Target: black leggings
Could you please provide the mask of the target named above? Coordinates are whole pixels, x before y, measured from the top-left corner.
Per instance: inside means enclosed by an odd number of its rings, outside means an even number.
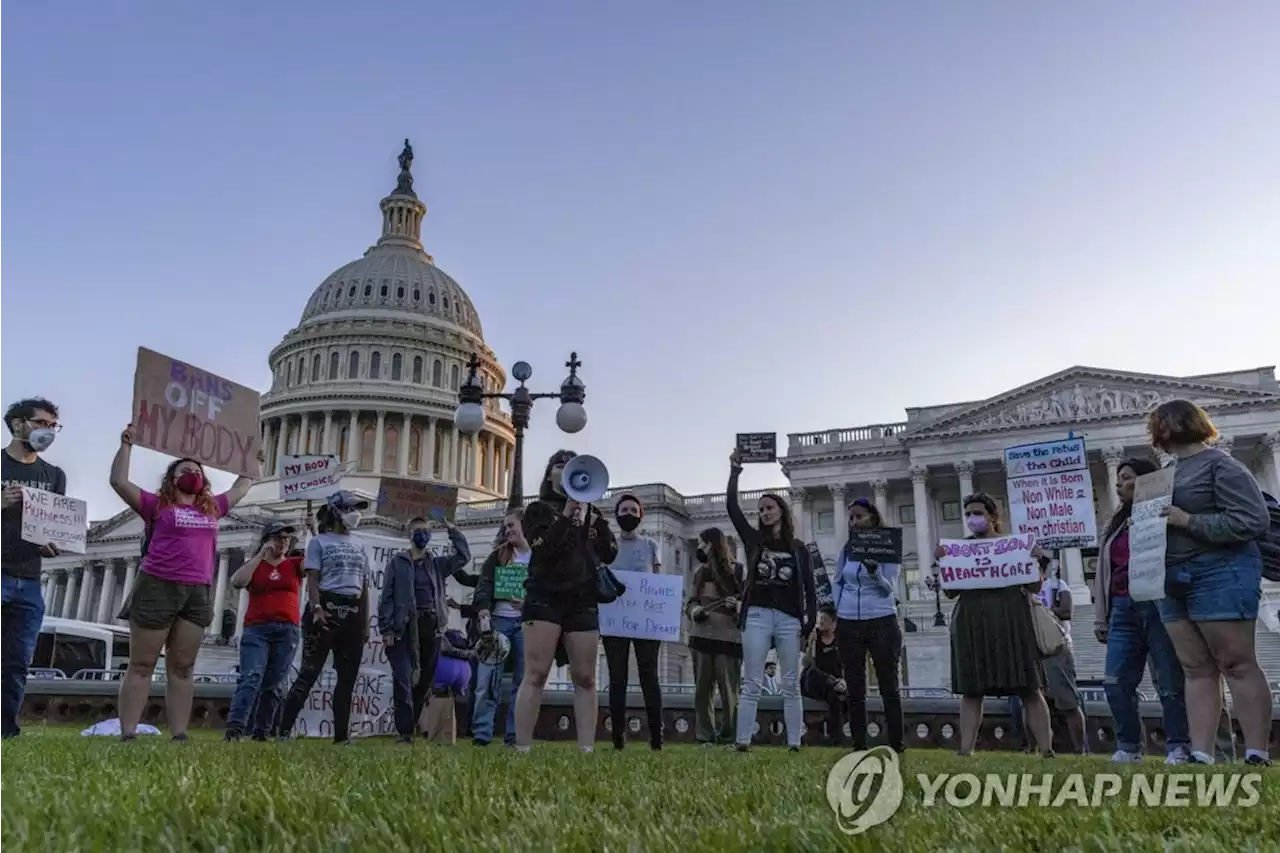
[[[848,691],[849,724],[855,749],[864,750],[867,742],[866,685],[866,658],[870,654],[883,704],[889,745],[898,752],[904,748],[904,723],[899,688],[898,663],[900,659],[902,635],[895,615],[866,620],[837,620],[837,644],[843,667]]]
[[[300,712],[332,651],[336,676],[332,697],[334,720],[334,742],[343,742],[349,739],[351,704],[363,652],[367,622],[358,597],[338,596],[321,592],[321,604],[328,620],[323,628],[316,625],[309,609],[302,618],[303,650],[299,673],[287,696],[280,724],[280,732],[286,735],[291,732]]]
[[[609,674],[609,696],[612,737],[615,744],[624,744],[626,735],[626,713],[630,650],[634,645],[640,684],[644,698],[648,720],[651,746],[661,745],[663,736],[662,701],[661,688],[658,676],[658,664],[660,641],[635,639],[620,637],[602,637]]]

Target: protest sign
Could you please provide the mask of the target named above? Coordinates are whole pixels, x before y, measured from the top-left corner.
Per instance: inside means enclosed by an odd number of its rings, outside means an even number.
[[[194,459],[209,467],[253,478],[260,477],[260,464],[257,457],[260,447],[260,398],[256,391],[166,356],[139,346],[135,375],[132,414],[135,446],[151,449],[174,457]]]
[[[432,520],[453,522],[458,500],[458,491],[457,487],[411,479],[383,477],[380,481],[377,512],[384,517],[407,521],[416,517],[423,517]]]
[[[834,603],[830,578],[826,569],[826,563],[818,545],[810,541],[807,545],[811,560],[811,566],[814,576],[817,605],[819,610],[834,610]]]
[[[663,575],[635,572],[616,572],[617,576],[626,586],[626,592],[613,602],[599,605],[600,635],[680,642],[684,599],[684,577],[676,575]]]
[[[336,455],[287,455],[282,457],[279,481],[279,498],[286,501],[303,500],[323,500],[338,491],[343,469]]]
[[[1136,478],[1129,525],[1129,596],[1136,601],[1158,600],[1165,597],[1165,565],[1167,545],[1167,519],[1160,514],[1163,507],[1171,505],[1175,467],[1171,466]]]
[[[1097,543],[1097,524],[1092,483],[1083,438],[1069,439],[1010,447],[1005,451],[1011,527],[1016,533],[1033,535],[1041,548],[1050,549],[1095,547]]]
[[[881,564],[901,564],[903,551],[902,529],[893,527],[871,528],[855,528],[851,527],[845,550],[846,560],[862,562],[872,560]]]
[[[81,554],[86,553],[87,529],[87,505],[86,501],[27,486],[22,486],[23,495],[21,525],[21,539],[42,546],[53,543],[59,551]]]
[[[525,596],[525,589],[524,584],[528,574],[528,566],[518,564],[496,565],[494,573],[494,580],[493,599],[509,601],[523,600]]]
[[[943,539],[939,545],[947,552],[939,561],[939,574],[943,589],[956,590],[999,588],[1037,582],[1041,579],[1038,560],[1031,553],[1037,543],[1034,536],[1028,534],[979,539]]]
[[[777,457],[776,446],[776,433],[738,433],[736,437],[736,448],[741,463],[763,463],[776,462]]]

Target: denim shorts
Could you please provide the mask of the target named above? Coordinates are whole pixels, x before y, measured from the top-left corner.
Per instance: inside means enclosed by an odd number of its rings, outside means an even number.
[[[1190,592],[1185,596],[1164,598],[1158,601],[1162,623],[1184,620],[1195,622],[1228,621],[1251,621],[1257,618],[1261,594],[1261,556],[1256,543],[1249,543],[1246,547],[1235,551],[1222,551],[1201,555],[1183,563],[1166,567],[1169,573],[1177,569],[1185,570],[1190,576]]]

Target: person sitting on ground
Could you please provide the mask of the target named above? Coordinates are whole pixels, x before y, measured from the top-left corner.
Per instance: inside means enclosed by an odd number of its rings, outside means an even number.
[[[802,667],[801,682],[802,695],[825,702],[828,706],[827,726],[827,743],[832,746],[841,746],[844,741],[844,710],[847,700],[848,690],[837,644],[835,617],[828,611],[820,611],[817,620],[817,629],[810,639]]]

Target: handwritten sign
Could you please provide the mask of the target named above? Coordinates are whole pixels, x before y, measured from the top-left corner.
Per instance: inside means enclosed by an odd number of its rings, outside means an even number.
[[[1097,525],[1092,482],[1089,471],[1084,440],[1076,438],[1006,448],[1005,459],[1008,476],[1007,487],[1012,528],[1016,533],[1034,535],[1040,547],[1048,549],[1096,547],[1097,543]]]
[[[512,564],[496,566],[494,572],[494,584],[493,599],[498,600],[512,601],[523,600],[525,596],[525,581],[528,575],[528,565]]]
[[[777,442],[776,433],[738,433],[736,437],[736,449],[739,455],[739,461],[743,463],[763,463],[776,462],[777,456],[776,446]]]
[[[807,546],[811,560],[811,567],[814,575],[817,606],[819,610],[833,611],[835,607],[830,579],[826,569],[826,562],[817,543],[809,542]]]
[[[260,398],[256,391],[167,356],[139,347],[131,418],[135,428],[134,444],[172,456],[192,458],[207,466],[254,478],[261,475],[257,456],[260,446]]]
[[[599,605],[600,635],[679,642],[681,638],[681,624],[684,599],[684,576],[624,572],[619,574],[626,586],[626,592],[613,602]]]
[[[1158,600],[1165,597],[1165,572],[1167,544],[1167,519],[1160,514],[1163,507],[1171,505],[1174,480],[1174,466],[1137,477],[1129,524],[1129,592],[1132,599],[1140,601]]]
[[[1037,582],[1041,579],[1038,561],[1031,553],[1037,542],[1033,535],[1015,535],[995,538],[954,540],[945,538],[940,544],[947,552],[939,561],[940,578],[944,589],[953,590],[1001,588]]]
[[[407,521],[418,516],[437,521],[453,521],[458,500],[458,491],[457,487],[404,478],[383,477],[380,482],[377,512],[384,517]]]
[[[902,529],[893,527],[873,528],[851,528],[845,550],[847,560],[862,562],[872,560],[882,564],[901,564],[903,549]]]
[[[323,500],[337,491],[344,469],[336,455],[287,455],[282,457],[281,471],[279,481],[279,498],[286,501],[303,500]]]
[[[52,543],[61,551],[82,554],[86,553],[87,525],[87,505],[86,501],[23,485],[23,497],[21,523],[21,539],[42,546]]]

